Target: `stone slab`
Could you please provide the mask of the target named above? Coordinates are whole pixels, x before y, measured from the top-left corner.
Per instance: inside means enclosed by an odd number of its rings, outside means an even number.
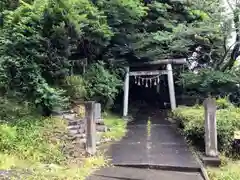
[[[139,144],[141,143],[134,144],[113,144],[110,148],[107,154],[108,157],[110,157],[113,165],[132,165],[145,164],[149,162],[148,160],[147,152],[145,144]]]
[[[188,173],[180,172],[168,171],[156,170],[146,169],[119,167],[107,167],[109,168],[104,168],[100,170],[95,172],[92,176],[89,177],[85,180],[171,180],[203,180],[202,176],[198,173]]]
[[[162,144],[166,143],[173,144],[171,143],[178,144],[183,144],[185,145],[186,143],[184,139],[181,135],[176,132],[176,128],[175,130],[171,125],[152,125],[151,128],[151,142],[155,143],[153,144],[164,143]]]
[[[204,180],[200,173],[196,172],[192,173],[182,172],[169,171],[155,170],[150,170],[147,176],[147,179],[145,180]]]
[[[149,171],[148,169],[128,168],[124,167],[107,167],[109,168],[104,168],[100,170],[95,172],[93,175],[86,179],[87,180],[143,180],[147,178],[147,173],[148,175]]]
[[[146,125],[137,125],[133,126],[128,126],[128,130],[126,136],[122,138],[122,140],[118,143],[123,144],[130,144],[135,143],[133,144],[140,143],[146,143],[147,139],[147,129]]]
[[[172,170],[178,168],[178,170],[195,171],[199,171],[200,166],[195,159],[193,155],[189,149],[184,139],[171,125],[163,124],[151,125],[151,133],[148,137],[147,130],[147,124],[136,124],[134,125],[128,125],[128,132],[124,138],[119,142],[111,146],[107,154],[111,158],[114,165],[124,165],[134,167],[147,166],[151,166]]]
[[[161,169],[161,167],[165,169],[174,170],[185,171],[187,172],[198,171],[200,170],[200,166],[197,162],[192,154],[186,145],[170,144],[152,144],[150,149],[149,152],[149,161],[150,165],[154,165],[157,166]]]
[[[202,155],[201,157],[200,157],[202,161],[204,164],[205,165],[207,166],[218,167],[221,165],[221,161],[219,157],[210,157]]]

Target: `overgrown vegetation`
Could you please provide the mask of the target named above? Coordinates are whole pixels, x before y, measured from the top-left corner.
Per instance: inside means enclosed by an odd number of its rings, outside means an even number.
[[[5,104],[0,104],[5,107],[6,107],[11,104],[11,109],[8,110],[5,108],[5,112],[0,114],[2,121],[0,125],[0,167],[2,171],[6,170],[10,170],[10,175],[27,179],[84,179],[93,169],[105,164],[105,160],[101,155],[91,158],[87,158],[80,164],[72,164],[68,163],[68,152],[64,152],[64,147],[68,145],[67,139],[63,137],[67,134],[67,128],[64,120],[56,118],[44,118],[30,111],[25,107],[20,104],[17,104],[13,102],[5,101]]]
[[[72,100],[77,100],[82,99],[82,100],[86,97],[87,91],[86,92],[85,82],[82,76],[78,75],[79,76],[75,75],[76,76],[72,75],[74,76],[67,76],[65,79],[64,83],[63,84],[65,90],[66,88],[66,93],[70,98]]]
[[[121,89],[123,75],[122,66],[131,64],[168,58],[187,58],[188,66],[185,72],[180,74],[178,69],[176,75],[180,75],[179,82],[187,92],[194,94],[203,99],[209,95],[216,97],[227,97],[236,105],[240,105],[239,76],[239,66],[236,64],[240,47],[239,12],[240,2],[228,0],[231,15],[222,13],[227,11],[221,0],[183,1],[149,0],[1,0],[0,5],[0,93],[2,103],[0,118],[4,121],[0,128],[3,132],[1,136],[2,150],[21,153],[30,153],[30,157],[39,161],[56,157],[53,153],[61,153],[54,150],[48,155],[41,155],[48,147],[44,142],[52,143],[43,138],[43,128],[53,119],[43,118],[38,113],[32,114],[25,108],[41,109],[41,115],[49,116],[53,111],[68,107],[70,102],[77,100],[92,100],[100,102],[104,110],[110,109]],[[220,120],[218,124],[220,135],[220,148],[230,150],[230,144],[233,130],[238,129],[239,123],[235,120],[238,116],[239,110],[219,99],[218,104],[218,116]],[[192,109],[182,107],[175,111],[175,116],[183,118],[184,131],[187,136],[202,141],[203,126],[202,107],[196,107]],[[117,139],[123,135],[125,126],[120,120],[109,123],[106,119],[108,126],[113,129],[116,134],[105,134],[110,138]],[[34,155],[25,142],[31,140],[26,138],[35,139],[35,144],[31,145],[38,155]],[[227,43],[233,31],[237,34],[232,43]],[[12,100],[18,102],[28,102],[24,105],[12,105]],[[41,149],[38,143],[43,143]],[[20,145],[26,152],[21,151]],[[24,128],[27,132],[21,133]],[[18,136],[25,140],[20,141]],[[28,138],[26,133],[31,134]],[[3,157],[8,157],[4,153]],[[10,146],[14,147],[10,150]]]
[[[0,76],[2,93],[8,94],[10,89],[14,97],[21,97],[44,109],[48,113],[57,106],[67,105],[65,96],[70,94],[63,91],[62,83],[70,76],[82,76],[87,92],[86,96],[82,94],[80,98],[100,101],[108,108],[113,102],[120,89],[118,87],[122,73],[119,74],[122,65],[168,58],[176,58],[187,57],[190,64],[195,64],[197,68],[205,67],[226,73],[223,79],[228,80],[225,84],[230,87],[232,83],[236,84],[233,77],[228,79],[228,70],[231,70],[238,55],[238,35],[232,49],[225,43],[232,31],[238,32],[238,21],[237,17],[238,11],[232,8],[234,16],[224,17],[225,10],[219,0],[189,1],[141,0],[112,0],[108,1],[104,0],[43,0],[4,0],[1,5],[0,53]],[[233,20],[235,29],[230,28],[229,22]],[[94,80],[90,80],[91,74],[98,74]],[[105,64],[99,63],[101,60]],[[71,94],[69,99],[73,98]]]
[[[68,149],[72,145],[72,141],[66,137],[68,132],[66,122],[62,119],[50,117],[46,118],[42,117],[35,112],[28,110],[30,106],[17,103],[13,101],[6,100],[2,100],[1,107],[4,107],[4,111],[1,111],[0,116],[2,120],[0,123],[0,168],[2,172],[10,170],[10,175],[27,179],[73,179],[83,180],[92,172],[96,169],[107,164],[107,159],[99,152],[94,157],[75,157],[75,161],[72,161]],[[112,140],[118,140],[125,135],[126,129],[126,123],[117,116],[109,113],[105,115],[104,120],[110,131],[106,132],[103,137]],[[4,176],[0,173],[0,178]],[[7,109],[8,105],[12,107]],[[78,158],[82,161],[77,161]]]
[[[227,160],[224,165],[221,166],[219,170],[219,168],[208,168],[208,173],[211,180],[238,180],[240,177],[239,169],[240,167],[240,162],[238,161]]]
[[[114,98],[115,98],[119,91],[118,89],[121,85],[121,81],[119,80],[117,75],[112,73],[104,68],[104,64],[100,63],[98,63],[91,65],[91,66],[85,74],[84,74],[87,93],[87,99],[93,99],[102,104],[103,108],[108,108],[112,106],[114,102]]]
[[[238,107],[234,107],[229,101],[227,97],[225,98],[219,98],[217,101],[217,107],[218,107],[216,120],[217,118],[218,147],[221,154],[221,158],[222,164],[220,168],[214,168],[208,167],[209,176],[211,180],[237,180],[240,178],[240,174],[239,169],[240,165],[238,160],[239,158],[239,144],[234,138],[234,132],[240,130],[240,125],[239,114],[240,110]],[[203,152],[205,151],[204,134],[205,134],[204,123],[204,109],[202,105],[198,105],[191,107],[178,107],[172,114],[173,118],[178,122],[183,134],[191,143],[197,147],[197,149]]]
[[[180,107],[176,109],[173,113],[173,118],[178,119],[176,120],[180,121],[180,125],[183,129],[183,133],[187,138],[189,140],[196,145],[202,149],[204,149],[204,135],[205,131],[204,126],[204,108],[201,106],[196,106],[194,107]],[[232,151],[232,147],[234,139],[234,132],[240,130],[240,120],[239,122],[240,114],[240,109],[231,106],[230,108],[221,109],[217,110],[217,122],[218,142],[218,146],[219,150],[228,154],[231,155]]]

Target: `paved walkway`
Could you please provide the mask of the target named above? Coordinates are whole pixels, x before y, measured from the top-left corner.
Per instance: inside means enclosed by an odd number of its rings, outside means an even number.
[[[128,125],[128,133],[121,141],[114,144],[110,147],[108,154],[112,158],[112,163],[115,167],[104,168],[96,172],[93,176],[89,177],[89,180],[104,180],[111,179],[115,180],[119,179],[126,180],[166,180],[170,179],[175,180],[203,180],[199,172],[200,170],[200,166],[195,159],[191,152],[190,152],[186,143],[181,135],[177,133],[170,123],[162,116],[163,113],[148,114],[143,112],[136,119],[136,120]],[[151,123],[147,122],[149,118]]]

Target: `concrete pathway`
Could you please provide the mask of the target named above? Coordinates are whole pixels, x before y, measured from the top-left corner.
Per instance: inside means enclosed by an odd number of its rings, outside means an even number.
[[[104,168],[96,172],[93,176],[89,177],[89,180],[105,180],[109,179],[136,180],[158,180],[156,179],[166,180],[170,179],[175,180],[203,180],[200,174],[200,166],[190,151],[184,139],[172,126],[164,117],[163,113],[159,112],[151,114],[141,112],[141,115],[137,116],[135,121],[128,125],[128,133],[121,141],[114,144],[109,148],[108,154],[112,160],[112,163],[115,167]]]

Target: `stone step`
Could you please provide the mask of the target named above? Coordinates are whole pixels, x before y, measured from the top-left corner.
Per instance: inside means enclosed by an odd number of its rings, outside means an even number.
[[[70,110],[61,110],[57,111],[53,110],[52,112],[52,116],[55,116],[67,114],[71,113]]]
[[[69,130],[74,129],[85,129],[85,128],[84,124],[79,124],[75,125],[70,125],[66,128]]]
[[[69,133],[74,135],[77,134],[81,134],[85,133],[85,129],[71,129],[70,128]]]
[[[82,120],[70,120],[72,121],[68,121],[68,126],[82,125],[84,125],[84,121]]]
[[[102,119],[96,119],[95,122],[96,120],[96,124],[103,125],[104,125],[104,120]]]
[[[80,134],[76,134],[72,137],[79,138],[86,138],[86,134],[84,133]]]
[[[76,114],[74,113],[70,113],[66,114],[63,114],[63,118],[69,120],[75,120],[76,116]]]
[[[69,134],[69,137],[68,135],[67,139],[72,141],[75,140],[86,138],[86,134],[84,133],[80,134],[80,133],[76,134]]]
[[[96,131],[102,132],[106,132],[107,131],[107,127],[103,125],[97,125],[96,127]]]

